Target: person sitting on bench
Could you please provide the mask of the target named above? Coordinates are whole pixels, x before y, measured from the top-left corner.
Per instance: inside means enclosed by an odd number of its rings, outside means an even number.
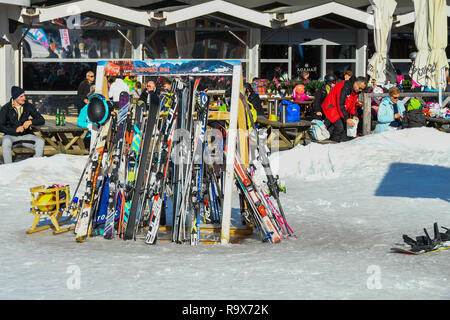
[[[31,130],[31,125],[44,125],[45,120],[32,104],[26,101],[24,90],[19,87],[13,86],[11,90],[11,100],[0,109],[0,132],[4,133],[2,141],[2,151],[5,164],[12,162],[12,148],[13,144],[18,144],[35,150],[35,157],[42,157],[45,143],[43,139],[33,134]]]

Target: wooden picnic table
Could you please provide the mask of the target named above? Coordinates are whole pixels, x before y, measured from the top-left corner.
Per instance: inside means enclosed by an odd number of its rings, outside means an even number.
[[[264,127],[270,132],[266,142],[270,145],[272,145],[272,141],[278,136],[286,145],[283,147],[287,148],[291,148],[297,145],[302,140],[309,139],[308,131],[312,124],[310,121],[302,120],[295,122],[288,122],[284,123],[279,121],[273,121],[263,116],[258,116],[256,122],[259,126]],[[289,138],[293,136],[293,139]]]
[[[84,143],[84,139],[88,132],[88,130],[66,121],[65,126],[56,126],[56,123],[54,119],[46,119],[44,125],[40,126],[33,126],[32,129],[35,134],[42,137],[50,148],[50,152],[45,152],[48,154],[56,154],[61,153],[79,155],[87,155],[89,152]]]

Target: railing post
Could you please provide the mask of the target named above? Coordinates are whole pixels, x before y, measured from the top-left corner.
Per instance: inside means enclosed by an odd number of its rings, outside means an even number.
[[[371,133],[371,99],[368,93],[364,93],[363,96],[363,135],[367,135]]]

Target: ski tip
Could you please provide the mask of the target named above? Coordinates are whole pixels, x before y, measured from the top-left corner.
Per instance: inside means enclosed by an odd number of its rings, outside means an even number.
[[[78,237],[76,238],[76,242],[80,243],[85,242],[86,242],[86,237],[84,236],[82,237]]]

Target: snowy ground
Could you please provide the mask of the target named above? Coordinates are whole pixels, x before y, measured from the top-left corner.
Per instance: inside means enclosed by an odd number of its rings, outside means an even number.
[[[402,234],[413,236],[421,235],[423,226],[430,231],[434,222],[450,228],[450,135],[428,128],[418,128],[378,134],[335,145],[312,144],[272,155],[273,166],[285,181],[287,189],[283,201],[288,221],[299,236],[276,245],[265,244],[252,237],[240,244],[224,246],[219,245],[183,246],[162,242],[155,246],[147,246],[141,241],[124,241],[93,238],[82,244],[76,243],[72,232],[54,236],[49,230],[26,236],[25,232],[31,225],[33,216],[28,213],[30,197],[29,188],[36,185],[71,184],[72,192],[87,158],[61,155],[38,159],[33,158],[12,164],[0,166],[0,211],[2,215],[0,293],[0,299],[275,299],[450,299],[450,283],[448,271],[450,251],[420,256],[410,256],[390,253],[389,249],[395,242],[402,242]]]

